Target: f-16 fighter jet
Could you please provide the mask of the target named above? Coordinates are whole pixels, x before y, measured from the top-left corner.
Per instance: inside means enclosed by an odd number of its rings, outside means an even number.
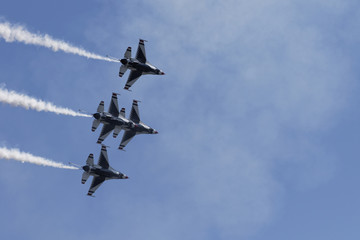
[[[132,128],[125,129],[125,132],[121,141],[119,148],[121,151],[128,144],[135,135],[142,134],[158,134],[158,132],[154,129],[141,122],[140,119],[139,111],[138,106],[138,102],[137,100],[133,100],[132,108],[131,111],[129,120],[130,119],[134,125],[134,127]]]
[[[104,112],[104,101],[101,101],[97,109],[97,113],[93,114],[94,120],[92,126],[92,131],[96,130],[100,123],[104,124],[97,142],[100,144],[114,129],[113,136],[115,139],[123,128],[125,132],[119,148],[122,150],[131,139],[137,134],[157,134],[158,132],[154,129],[148,126],[140,121],[138,106],[138,101],[134,100],[130,116],[130,119],[125,118],[125,109],[123,108],[119,112],[118,102],[116,93],[112,93],[111,104],[110,104],[108,112]]]
[[[81,167],[84,171],[82,175],[82,179],[81,180],[82,184],[85,184],[90,175],[93,176],[93,179],[89,190],[87,195],[92,196],[92,195],[100,186],[105,180],[114,179],[128,179],[128,176],[118,171],[109,166],[109,164],[106,146],[102,146],[97,166],[94,163],[93,154],[90,154],[87,159],[86,164],[87,165]]]
[[[128,47],[124,55],[124,58],[120,60],[122,64],[119,71],[119,77],[123,76],[127,69],[130,69],[131,71],[125,86],[124,89],[129,90],[130,87],[138,80],[140,76],[147,74],[158,75],[164,75],[165,73],[156,67],[152,65],[148,62],[147,61],[144,44],[144,40],[140,39],[137,51],[136,56],[135,58],[131,58],[131,47]]]

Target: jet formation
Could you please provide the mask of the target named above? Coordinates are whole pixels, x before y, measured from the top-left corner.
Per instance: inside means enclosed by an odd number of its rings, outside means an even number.
[[[94,117],[91,128],[92,133],[96,130],[100,124],[103,124],[97,143],[101,145],[101,149],[99,159],[97,164],[94,163],[94,156],[91,152],[86,161],[86,165],[81,166],[71,163],[79,169],[84,171],[81,178],[81,183],[84,185],[89,177],[94,176],[87,195],[91,197],[104,181],[111,179],[128,179],[128,176],[112,168],[109,163],[106,146],[102,144],[112,131],[115,139],[123,129],[124,133],[121,140],[118,149],[123,150],[127,145],[136,135],[143,134],[159,134],[156,130],[142,122],[140,119],[138,100],[133,100],[131,109],[128,119],[125,114],[125,108],[119,109],[118,100],[118,93],[113,92],[108,110],[104,110],[104,101],[101,101],[97,108],[96,113],[91,114],[79,114],[69,109],[58,107],[50,103],[43,104],[45,102],[29,97],[4,90],[3,95],[7,96],[5,102],[15,106],[19,105],[25,108],[32,108],[38,111],[50,111],[55,113],[75,116]],[[131,47],[127,47],[123,59],[113,59],[97,55],[75,47],[52,38],[50,47],[58,49],[90,58],[104,60],[112,62],[120,62],[119,77],[122,77],[129,68],[130,72],[128,78],[123,89],[130,91],[130,87],[143,75],[166,75],[163,71],[148,62],[145,50],[145,40],[139,38],[138,48],[134,59],[131,56]],[[2,149],[3,153],[6,153],[7,158],[13,158],[22,161],[26,158],[28,162],[43,165],[70,169],[74,168],[45,159],[34,157],[29,154],[23,154],[17,150]],[[43,37],[26,31],[22,27],[18,28],[9,28],[5,26],[8,32],[19,31],[23,34],[31,36],[24,39],[12,39],[21,42],[26,42],[25,40],[32,40],[37,45],[48,47],[50,45],[43,41]],[[19,155],[19,157],[14,158],[13,155]]]
[[[100,124],[103,124],[97,143],[102,145],[100,154],[98,164],[94,164],[93,154],[89,155],[85,165],[80,167],[83,171],[81,182],[84,184],[90,176],[94,176],[87,195],[91,197],[104,181],[111,179],[128,179],[128,176],[110,167],[106,147],[102,143],[112,131],[114,139],[120,134],[121,130],[125,130],[118,149],[123,150],[126,146],[136,135],[143,134],[159,134],[156,130],[147,125],[140,120],[140,115],[138,106],[139,100],[133,100],[129,117],[127,119],[125,113],[125,108],[119,109],[118,100],[118,93],[113,92],[111,98],[109,107],[106,113],[103,100],[99,104],[96,113],[91,114],[94,119],[92,124],[91,131],[94,132]],[[130,91],[129,88],[143,75],[149,74],[158,75],[165,75],[163,71],[152,65],[147,61],[144,44],[145,40],[140,39],[135,59],[131,57],[131,47],[128,47],[124,55],[124,59],[119,59],[122,65],[120,66],[119,75],[121,78],[129,68],[130,69],[130,73],[124,89]]]
[[[130,141],[135,135],[142,134],[157,134],[158,132],[154,129],[141,122],[139,113],[138,104],[139,101],[133,99],[132,109],[128,120],[125,116],[125,108],[123,108],[119,111],[118,101],[117,97],[118,93],[112,93],[111,102],[109,108],[107,112],[104,111],[104,101],[101,101],[97,109],[97,112],[92,115],[94,118],[91,130],[94,132],[101,122],[103,125],[100,135],[97,141],[100,145],[113,130],[113,137],[116,138],[122,129],[125,131],[119,147],[120,150],[123,150],[124,148]]]

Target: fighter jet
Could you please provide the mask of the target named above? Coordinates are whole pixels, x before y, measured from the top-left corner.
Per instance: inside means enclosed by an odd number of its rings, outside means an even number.
[[[94,163],[93,154],[91,153],[88,157],[85,165],[81,167],[84,171],[82,175],[81,183],[84,184],[90,176],[93,176],[93,179],[87,195],[90,196],[96,191],[105,180],[114,179],[128,179],[128,176],[116,170],[109,166],[109,164],[106,146],[102,146],[97,166]]]
[[[124,88],[125,90],[129,90],[130,87],[138,80],[140,76],[147,74],[158,75],[164,75],[165,73],[156,67],[152,65],[147,61],[144,44],[145,40],[140,39],[135,59],[131,57],[131,47],[128,47],[124,55],[124,58],[119,60],[122,64],[119,71],[119,77],[123,76],[127,69],[130,69],[131,71],[129,75],[128,79]]]
[[[92,131],[96,130],[100,123],[104,123],[99,137],[97,143],[101,144],[106,137],[114,130],[113,137],[116,138],[122,129],[125,130],[119,149],[123,150],[127,143],[137,134],[157,134],[158,132],[154,129],[148,126],[140,121],[138,106],[138,101],[134,100],[130,116],[130,120],[125,117],[125,108],[122,108],[119,112],[118,102],[116,93],[112,93],[111,104],[110,104],[108,112],[104,112],[104,101],[101,101],[97,109],[97,113],[93,113],[94,120],[92,126]]]
[[[130,118],[129,118],[132,122],[134,127],[126,129],[120,144],[119,147],[120,150],[124,150],[123,149],[131,140],[135,135],[142,134],[158,134],[158,132],[154,129],[148,126],[142,122],[141,123],[140,118],[138,106],[138,102],[137,100],[133,100],[132,109],[131,108]]]

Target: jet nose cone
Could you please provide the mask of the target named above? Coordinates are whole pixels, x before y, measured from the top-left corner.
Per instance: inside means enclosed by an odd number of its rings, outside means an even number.
[[[154,130],[153,133],[154,134],[158,134],[158,131]]]
[[[124,179],[128,179],[129,177],[128,176],[124,176]]]
[[[161,75],[165,75],[165,73],[161,71],[160,73]]]

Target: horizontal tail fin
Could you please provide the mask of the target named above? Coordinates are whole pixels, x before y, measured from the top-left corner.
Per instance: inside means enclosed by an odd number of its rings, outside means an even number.
[[[92,153],[90,154],[89,155],[86,161],[86,165],[93,166],[94,164],[93,154]]]
[[[119,77],[122,77],[125,73],[127,71],[127,67],[125,65],[121,65],[119,71]]]
[[[94,119],[92,125],[92,129],[90,129],[94,132],[96,130],[100,123],[100,120]]]
[[[82,184],[86,184],[85,183],[89,177],[91,175],[89,173],[85,172],[83,172],[81,182]]]
[[[131,58],[131,47],[128,47],[125,52],[124,54],[124,58],[129,59]]]
[[[99,104],[98,109],[97,107],[97,112],[104,112],[104,101],[101,101]]]

